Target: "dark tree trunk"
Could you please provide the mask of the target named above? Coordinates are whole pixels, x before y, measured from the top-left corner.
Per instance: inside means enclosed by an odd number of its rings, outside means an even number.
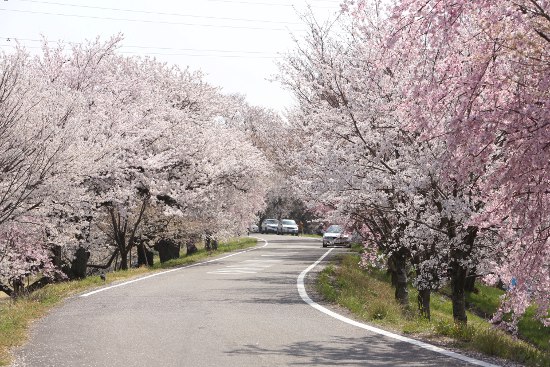
[[[430,320],[431,316],[430,303],[431,294],[431,290],[429,289],[421,289],[423,290],[418,290],[418,294],[417,298],[420,315]]]
[[[390,256],[389,260],[388,258],[387,266],[388,268],[387,273],[390,274],[391,280],[391,285],[396,288],[397,288],[397,270],[396,268],[394,256]]]
[[[210,235],[206,235],[205,244],[205,248],[207,251],[211,251],[212,249],[212,239]]]
[[[128,270],[128,253],[131,257],[131,251],[135,244],[137,230],[142,220],[150,198],[150,193],[146,190],[145,190],[142,197],[142,201],[139,213],[133,224],[130,224],[127,216],[122,216],[120,212],[116,207],[112,206],[109,209],[111,220],[111,227],[114,240],[121,256],[120,269],[124,270]]]
[[[114,260],[115,260],[115,263],[114,268],[117,269],[118,264],[118,260],[117,262],[119,251],[117,247],[106,264],[102,265],[92,264],[88,264],[87,267],[89,268],[106,269],[110,267]]]
[[[52,263],[56,269],[60,270],[64,274],[65,274],[67,278],[71,279],[72,277],[71,265],[67,262],[63,261],[62,254],[62,247],[59,245],[54,245],[51,249],[51,254],[52,252],[51,259]],[[56,273],[54,277],[54,281],[59,281],[64,279],[61,273]]]
[[[395,297],[398,302],[404,306],[408,306],[409,302],[408,295],[407,280],[406,261],[406,257],[401,254],[396,254],[395,257],[396,279],[396,284]]]
[[[24,284],[22,280],[20,279],[16,279],[12,281],[13,288],[12,297],[18,297],[23,294],[24,290]]]
[[[465,281],[465,291],[468,292],[473,292],[477,291],[475,289],[476,273],[475,269],[469,271]]]
[[[43,277],[33,283],[27,287],[26,291],[29,292],[33,292],[44,287],[45,286],[51,283],[51,279],[49,278]]]
[[[61,270],[63,265],[62,258],[62,247],[59,245],[53,245],[51,249],[52,254],[51,259],[52,263],[57,269]]]
[[[121,251],[121,256],[119,268],[121,270],[128,270],[128,250],[124,251]]]
[[[180,245],[170,240],[160,239],[154,247],[159,253],[160,262],[162,263],[172,259],[176,259],[179,258]]]
[[[463,324],[467,323],[466,307],[465,296],[465,287],[467,270],[462,267],[455,261],[452,265],[451,285],[452,291],[452,300],[453,316],[455,323]]]
[[[75,257],[71,263],[71,274],[73,279],[82,279],[86,277],[86,273],[88,261],[90,256],[90,252],[80,246],[75,253]]]
[[[467,229],[468,234],[465,236],[463,246],[462,248],[454,249],[451,252],[452,263],[451,264],[451,280],[452,296],[453,316],[455,323],[462,324],[467,324],[465,290],[469,269],[460,264],[471,254],[477,234],[478,228],[474,226],[469,226]]]
[[[141,243],[137,246],[138,260],[138,266],[146,265],[147,266],[152,266],[153,264],[153,252],[148,249],[143,243]]]
[[[186,241],[186,255],[188,256],[198,251],[198,247],[197,249],[195,242],[195,239],[191,238]]]

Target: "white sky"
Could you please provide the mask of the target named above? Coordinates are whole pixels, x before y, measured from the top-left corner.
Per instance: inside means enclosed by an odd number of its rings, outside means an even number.
[[[307,4],[311,5],[317,18],[323,20],[333,17],[339,10],[339,0],[284,0],[188,0],[178,1],[158,0],[154,1],[60,0],[0,0],[0,48],[9,53],[15,38],[31,51],[39,46],[41,34],[51,41],[80,42],[100,36],[103,40],[120,32],[125,38],[120,52],[127,54],[149,55],[183,68],[187,66],[194,70],[199,69],[206,73],[208,82],[222,87],[224,92],[245,94],[250,104],[269,107],[281,112],[292,103],[291,96],[276,83],[268,81],[277,71],[274,61],[277,56],[294,47],[289,33],[299,34],[303,27],[297,14],[306,10]]]

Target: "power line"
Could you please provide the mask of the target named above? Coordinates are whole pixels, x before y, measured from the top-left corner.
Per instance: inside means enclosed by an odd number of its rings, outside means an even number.
[[[134,45],[127,45],[121,44],[120,48],[128,48],[149,49],[164,50],[187,51],[208,52],[231,53],[258,54],[266,54],[271,55],[274,53],[262,51],[236,50],[205,49],[185,48],[163,47],[152,46]],[[59,41],[52,41],[40,39],[33,39],[23,38],[11,36],[0,36],[0,39],[6,40],[8,43],[12,40],[16,41],[35,42],[41,42],[45,41],[48,43],[56,43]],[[63,41],[69,44],[75,44],[80,45],[83,43],[81,42]]]
[[[162,12],[142,10],[138,10],[119,8],[103,7],[97,6],[81,5],[47,1],[29,0],[19,0],[17,1],[42,4],[71,7],[80,8],[104,10],[126,12],[142,14],[149,14],[167,16],[171,16],[193,18],[211,19],[218,20],[243,21],[244,22],[256,22],[278,24],[286,24],[297,25],[302,23],[296,22],[291,22],[279,21],[256,19],[237,18],[225,17],[205,16],[189,14],[166,12]]]
[[[273,56],[239,55],[227,55],[205,54],[176,53],[172,53],[150,52],[143,53],[130,51],[120,51],[120,53],[130,55],[157,56],[177,56],[200,57],[205,57],[228,58],[237,58],[260,59],[276,59],[281,57],[279,56]],[[24,46],[25,48],[32,49],[40,49],[40,46]],[[189,49],[189,51],[206,52],[209,50],[193,49]],[[15,45],[5,44],[0,44],[0,47],[15,47]],[[232,52],[239,53],[236,51],[229,51],[221,50],[216,52]],[[215,52],[214,50],[211,52]]]
[[[290,28],[278,28],[260,27],[246,26],[226,25],[198,23],[173,22],[165,21],[159,21],[136,19],[105,17],[86,15],[56,13],[15,9],[10,9],[0,8],[0,11],[5,11],[23,13],[58,16],[83,18],[118,21],[136,22],[158,24],[167,24],[174,25],[193,26],[238,29],[261,30],[290,31]]]
[[[277,59],[281,56],[266,56],[244,55],[226,55],[204,54],[197,54],[175,53],[164,53],[152,52],[148,52],[144,55],[167,56],[179,56],[202,57],[211,57],[232,58],[236,58],[271,59]],[[142,53],[129,51],[120,51],[124,54],[128,54],[143,55]]]
[[[261,2],[239,1],[241,0],[206,0],[204,1],[215,2],[229,3],[236,4],[254,5],[267,6],[275,6],[290,7],[294,7],[294,5],[292,4],[279,3]],[[316,6],[315,7],[316,8],[320,8],[331,9],[334,7],[320,6],[322,7]],[[318,0],[321,1],[325,1],[330,3],[333,1],[327,0]],[[339,3],[339,1],[337,1],[333,3]]]

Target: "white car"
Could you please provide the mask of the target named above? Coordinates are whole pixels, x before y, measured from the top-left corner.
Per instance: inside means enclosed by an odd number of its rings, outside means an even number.
[[[297,236],[298,236],[299,231],[298,226],[294,220],[288,219],[282,219],[278,227],[277,234],[291,234]]]
[[[279,221],[276,219],[265,219],[262,223],[260,229],[261,234],[268,233],[277,233],[278,231]]]
[[[344,232],[343,226],[338,225],[330,225],[323,235],[322,243],[323,247],[338,245],[349,247],[351,247],[351,236]]]

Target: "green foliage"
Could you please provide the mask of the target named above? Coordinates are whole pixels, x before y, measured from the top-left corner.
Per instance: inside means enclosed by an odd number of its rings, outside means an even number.
[[[316,284],[318,292],[319,292],[323,295],[325,299],[331,302],[335,302],[338,294],[337,289],[333,285],[334,269],[335,268],[329,265],[319,276],[318,281]]]
[[[518,324],[518,333],[521,338],[526,340],[532,343],[540,349],[545,351],[550,354],[550,327],[546,327],[535,317],[536,307],[532,305],[526,312],[520,320]]]
[[[500,302],[499,297],[503,295],[505,292],[497,288],[493,287],[486,286],[482,284],[475,284],[476,292],[470,292],[466,294],[466,302],[473,308],[475,312],[484,317],[487,318],[491,317],[497,310],[499,306]]]
[[[493,328],[477,328],[472,336],[471,344],[475,345],[477,350],[490,355],[495,355],[507,359],[512,360],[532,366],[550,366],[550,356],[523,341],[510,337],[510,335],[500,330]]]
[[[548,328],[541,329],[542,324],[533,319],[534,308],[524,317],[525,321],[520,322],[520,330],[523,336],[530,335],[529,339],[536,345],[531,345],[495,328],[479,315],[492,315],[498,306],[498,298],[503,292],[490,287],[478,286],[479,292],[469,295],[468,301],[477,313],[468,312],[468,325],[456,325],[452,317],[452,304],[445,292],[431,294],[431,320],[420,317],[414,308],[405,310],[395,300],[389,276],[385,272],[375,269],[359,269],[359,256],[354,254],[338,258],[338,266],[330,265],[320,272],[317,284],[318,291],[329,301],[337,303],[347,308],[359,318],[374,324],[404,333],[429,339],[433,338],[439,340],[443,337],[447,338],[454,346],[466,349],[470,349],[512,360],[531,366],[550,366],[550,356],[541,343],[548,343]],[[410,305],[416,305],[417,291],[412,287],[409,292]]]

